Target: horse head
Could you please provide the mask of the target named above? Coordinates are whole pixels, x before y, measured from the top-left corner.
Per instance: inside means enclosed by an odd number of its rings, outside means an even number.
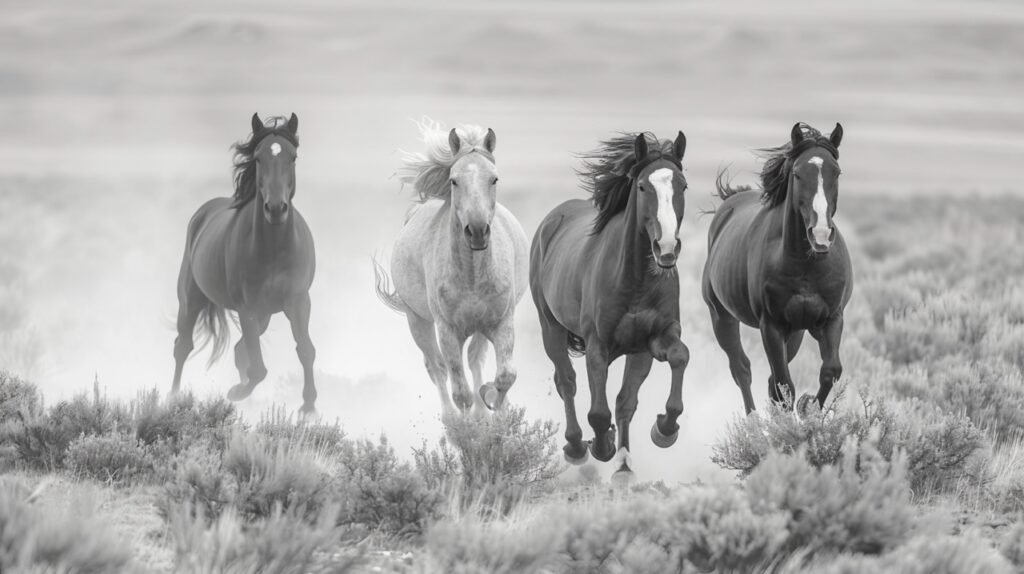
[[[687,183],[682,171],[681,163],[686,147],[686,136],[680,130],[669,154],[659,150],[650,151],[645,134],[638,135],[634,144],[635,164],[630,173],[636,187],[637,217],[650,242],[651,255],[660,268],[671,268],[675,266],[681,247],[679,232],[685,204],[684,193]]]
[[[264,217],[268,223],[275,225],[284,223],[289,218],[291,203],[296,190],[295,164],[297,156],[297,134],[298,118],[293,112],[284,127],[266,126],[255,112],[252,117],[253,142],[257,142],[252,156],[256,166],[255,179],[255,186]]]
[[[495,212],[498,176],[493,154],[496,143],[496,136],[492,129],[488,129],[481,148],[475,147],[459,155],[464,143],[454,127],[449,133],[449,144],[453,158],[457,158],[451,166],[449,179],[452,207],[468,244],[473,251],[487,250],[489,244],[491,225]]]
[[[841,172],[838,162],[838,148],[843,136],[843,127],[838,123],[828,138],[821,137],[817,138],[805,136],[801,123],[796,123],[791,133],[791,150],[792,165],[789,186],[790,205],[803,223],[807,240],[815,254],[828,254],[835,238],[835,229],[832,219],[836,210],[838,195],[838,179]]]

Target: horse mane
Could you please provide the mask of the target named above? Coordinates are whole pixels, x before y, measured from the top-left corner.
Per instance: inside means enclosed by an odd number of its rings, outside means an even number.
[[[794,148],[790,140],[778,147],[762,148],[756,150],[758,154],[765,162],[761,172],[762,200],[768,207],[773,207],[781,204],[785,201],[788,189],[789,177],[792,171],[793,161],[801,154],[812,147],[825,147],[833,156],[838,158],[838,152],[829,139],[816,129],[805,123],[800,122],[800,128],[805,138]],[[733,194],[742,188],[731,188],[725,184],[726,194],[723,198]],[[719,195],[722,196],[722,188],[719,188]]]
[[[294,146],[298,148],[298,140],[297,135],[287,128],[287,118],[279,115],[265,119],[265,128],[257,133],[250,134],[249,139],[232,144],[234,155],[233,161],[234,171],[233,175],[235,190],[233,196],[232,208],[242,207],[254,198],[256,194],[256,165],[254,155],[257,147],[262,140],[269,136],[276,135],[284,138]]]
[[[396,170],[395,174],[403,184],[411,184],[417,193],[419,202],[423,203],[431,198],[448,199],[451,192],[450,180],[451,168],[460,158],[477,151],[494,162],[494,156],[484,148],[484,142],[488,130],[478,125],[470,124],[457,126],[456,131],[461,141],[461,145],[458,154],[453,154],[449,142],[449,132],[445,130],[442,124],[424,116],[419,122],[413,120],[420,131],[421,137],[425,145],[425,153],[401,151],[401,164]]]
[[[583,161],[583,168],[576,171],[583,188],[591,194],[591,199],[598,211],[592,230],[595,235],[601,232],[613,216],[625,210],[631,191],[633,179],[632,172],[637,163],[635,155],[635,141],[638,134],[621,133],[617,136],[601,142],[597,149],[578,155]],[[643,132],[649,146],[648,158],[655,154],[673,159],[672,140],[658,140],[655,135],[649,132]]]

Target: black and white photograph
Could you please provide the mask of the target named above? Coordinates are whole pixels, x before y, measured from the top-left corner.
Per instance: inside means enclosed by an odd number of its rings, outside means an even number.
[[[0,27],[0,574],[321,574],[1004,573],[1024,572],[1024,6],[1011,0],[869,0],[862,2],[606,0],[204,0],[7,0]]]

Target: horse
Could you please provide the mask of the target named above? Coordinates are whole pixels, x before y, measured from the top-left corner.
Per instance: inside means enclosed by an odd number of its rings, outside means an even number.
[[[171,393],[178,392],[184,362],[193,350],[193,334],[197,321],[205,342],[214,341],[209,367],[223,354],[229,341],[227,314],[234,311],[242,335],[233,352],[240,382],[229,390],[228,399],[235,401],[246,398],[267,375],[259,340],[274,313],[283,312],[290,322],[304,376],[302,414],[315,413],[316,391],[313,372],[315,349],[309,334],[311,305],[309,291],[315,273],[315,255],[312,233],[293,203],[296,190],[295,166],[298,143],[298,117],[293,113],[287,121],[280,117],[271,118],[266,125],[255,112],[251,119],[252,133],[248,140],[234,144],[234,196],[210,199],[190,219],[177,288],[179,306],[174,350],[175,368]]]
[[[679,233],[684,210],[686,182],[681,165],[687,141],[681,130],[674,141],[659,140],[651,134],[622,135],[603,142],[597,150],[583,155],[584,169],[579,172],[584,187],[591,193],[591,200],[573,199],[560,204],[543,219],[532,241],[530,263],[530,289],[539,315],[545,351],[555,367],[554,381],[565,408],[566,424],[564,454],[568,462],[581,465],[588,457],[588,445],[584,443],[575,408],[576,376],[569,354],[585,354],[592,403],[587,417],[596,437],[588,444],[593,457],[605,463],[618,455],[621,464],[612,479],[628,483],[632,476],[629,448],[629,425],[637,407],[639,388],[649,374],[654,358],[671,365],[671,386],[664,414],[658,416],[651,430],[652,441],[664,449],[675,443],[679,428],[677,421],[683,410],[682,383],[690,352],[680,338],[679,279],[675,265],[681,249]],[[616,401],[619,447],[614,449],[615,430],[606,396],[608,365],[621,355],[627,355],[623,384]]]
[[[497,138],[493,130],[465,124],[446,133],[440,124],[427,119],[419,125],[427,153],[405,153],[402,165],[396,172],[403,184],[413,184],[418,200],[409,212],[394,246],[391,262],[394,290],[386,271],[374,260],[376,294],[388,307],[405,315],[414,341],[422,352],[428,375],[439,392],[444,417],[452,416],[456,410],[482,412],[501,408],[518,374],[512,364],[514,341],[513,312],[526,290],[527,240],[522,227],[510,211],[496,201],[498,176],[494,153]],[[493,344],[497,366],[494,382],[483,383],[482,368],[488,342]],[[467,356],[476,392],[470,392],[464,372],[463,349],[470,338]],[[449,378],[452,386],[450,400],[446,386]]]
[[[741,392],[747,415],[756,409],[752,396],[750,363],[741,345],[739,323],[759,329],[771,372],[768,382],[770,400],[792,411],[794,388],[788,365],[799,351],[805,330],[818,342],[822,361],[816,402],[820,409],[842,372],[839,351],[843,328],[843,313],[853,291],[852,266],[847,246],[833,219],[838,204],[839,148],[844,130],[838,122],[828,138],[805,123],[796,123],[791,130],[790,141],[780,147],[761,149],[766,159],[761,175],[762,192],[727,185],[720,171],[716,187],[723,202],[716,210],[709,229],[708,254],[702,277],[702,294],[710,312],[716,339],[728,357],[731,374]],[[796,404],[797,412],[805,413],[813,397],[805,393]]]

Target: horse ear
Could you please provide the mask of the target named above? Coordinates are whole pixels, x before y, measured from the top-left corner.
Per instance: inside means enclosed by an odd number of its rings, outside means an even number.
[[[297,115],[293,112],[290,117],[287,123],[287,127],[291,133],[297,135],[298,121]]]
[[[254,135],[263,130],[264,126],[263,121],[259,118],[258,113],[254,113],[251,120],[252,128],[252,132]]]
[[[648,153],[648,146],[645,134],[643,133],[639,133],[635,140],[634,147],[634,154],[636,162],[644,159]]]
[[[487,152],[493,153],[496,145],[496,135],[493,130],[489,128],[484,140],[484,146]]]
[[[841,124],[837,122],[836,126],[830,135],[830,141],[834,147],[838,149],[843,137],[843,128]]]
[[[803,129],[802,131],[801,123],[797,122],[793,127],[791,133],[791,143],[794,148],[804,139]]]
[[[678,160],[682,160],[683,159],[686,147],[686,137],[682,131],[679,131],[677,137],[674,142],[673,147],[673,152]]]
[[[449,144],[451,151],[453,155],[457,154],[460,148],[461,144],[460,140],[455,128],[452,128],[449,133]]]

